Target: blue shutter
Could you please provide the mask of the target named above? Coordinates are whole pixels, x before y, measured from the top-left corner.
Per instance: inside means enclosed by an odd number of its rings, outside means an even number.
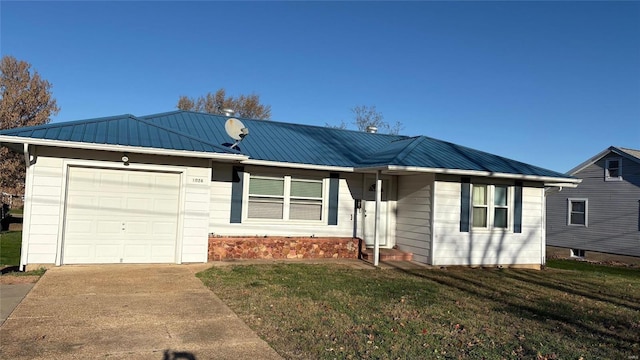
[[[234,166],[232,170],[232,179],[231,200],[230,223],[241,223],[242,218],[243,192],[243,181],[244,167],[238,166]]]
[[[331,173],[329,181],[329,196],[328,221],[328,225],[338,225],[338,204],[339,182],[339,173]]]
[[[523,183],[520,181],[516,181],[515,185],[514,202],[514,230],[513,228],[514,233],[522,233],[522,199]]]
[[[461,200],[460,223],[460,232],[469,232],[470,228],[470,213],[471,209],[470,202],[470,178],[461,178]]]

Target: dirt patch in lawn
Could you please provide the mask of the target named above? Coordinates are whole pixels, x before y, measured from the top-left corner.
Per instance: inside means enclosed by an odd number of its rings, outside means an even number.
[[[1,276],[0,277],[0,284],[7,285],[20,284],[31,283],[35,283],[39,280],[40,276],[38,275],[24,275],[20,276],[12,275],[3,275]]]
[[[33,271],[23,272],[19,272],[17,266],[5,266],[0,268],[0,284],[6,285],[21,284],[32,283],[36,283],[46,270],[45,269],[41,269]]]

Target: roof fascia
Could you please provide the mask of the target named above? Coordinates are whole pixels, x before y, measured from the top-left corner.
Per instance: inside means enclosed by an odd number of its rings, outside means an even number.
[[[247,159],[240,162],[245,165],[266,166],[272,167],[293,168],[299,169],[318,170],[325,171],[348,172],[354,172],[354,167],[345,167],[325,165],[321,165],[298,163],[294,163],[274,161],[262,160],[251,159]]]
[[[614,148],[618,151],[615,152],[618,153],[623,156],[628,158],[629,159],[638,163],[640,163],[640,158],[637,157],[625,151],[624,149],[620,148]]]
[[[528,175],[520,174],[500,173],[485,171],[454,169],[433,168],[389,165],[385,166],[362,168],[355,168],[356,172],[364,172],[368,173],[377,171],[396,172],[432,173],[469,176],[488,177],[543,182],[551,184],[565,184],[562,186],[567,186],[566,184],[578,184],[582,182],[582,179],[565,178],[546,176]]]
[[[94,150],[123,152],[147,154],[172,156],[189,157],[204,158],[225,161],[241,161],[249,158],[248,156],[239,154],[219,153],[202,152],[182,150],[176,150],[120,145],[102,144],[40,139],[0,135],[0,143],[27,144],[39,146],[47,146],[68,148]]]
[[[611,146],[592,157],[586,161],[580,164],[567,172],[567,174],[572,176],[579,172],[583,170],[587,167],[593,164],[611,152],[629,159],[630,160],[640,163],[640,159],[637,158],[627,153],[623,150],[616,148],[618,147]]]

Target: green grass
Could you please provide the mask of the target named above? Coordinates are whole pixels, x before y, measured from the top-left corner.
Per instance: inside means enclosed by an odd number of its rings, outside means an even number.
[[[22,215],[24,210],[23,209],[22,207],[18,208],[12,208],[9,212],[10,214],[17,215]]]
[[[616,275],[626,277],[633,277],[637,278],[640,277],[640,268],[634,268],[615,266],[611,266],[589,263],[590,262],[564,259],[548,259],[546,265],[551,268],[569,270],[573,270],[598,274]]]
[[[19,265],[20,258],[22,231],[11,231],[9,232],[0,232],[0,265]]]
[[[591,359],[599,358],[626,359],[640,354],[640,277],[621,275],[605,271],[547,269],[543,271],[462,269],[458,270],[358,270],[336,265],[274,264],[212,268],[197,275],[202,281],[230,306],[240,317],[285,358],[292,359]]]

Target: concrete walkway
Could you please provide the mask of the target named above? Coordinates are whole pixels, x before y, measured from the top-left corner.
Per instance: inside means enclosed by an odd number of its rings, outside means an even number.
[[[0,325],[2,325],[12,312],[34,286],[31,282],[26,284],[0,284]]]
[[[50,269],[35,285],[0,328],[0,359],[86,359],[97,358],[120,359],[251,359],[282,359],[279,355],[262,340],[193,275],[211,265],[205,264],[195,265],[113,265],[67,266]]]

